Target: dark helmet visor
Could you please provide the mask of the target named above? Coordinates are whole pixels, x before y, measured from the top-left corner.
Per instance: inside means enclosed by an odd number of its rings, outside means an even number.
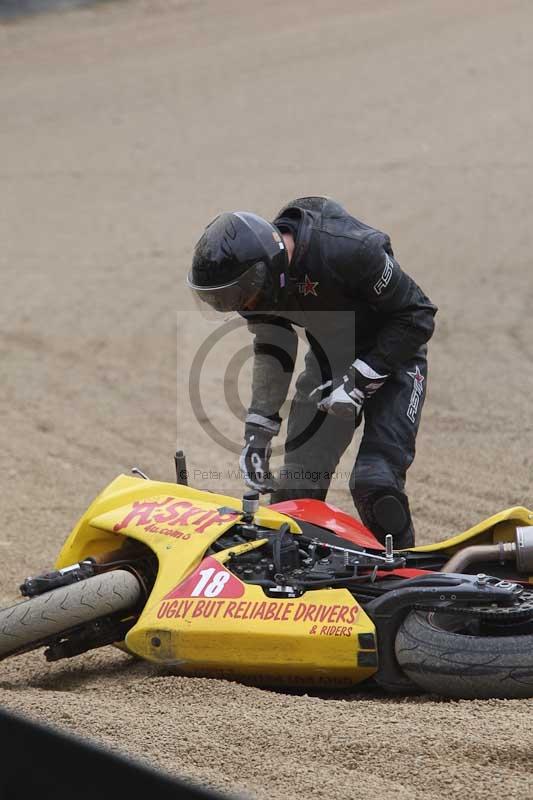
[[[193,291],[198,299],[212,307],[215,311],[224,312],[241,311],[260,293],[266,288],[268,280],[268,272],[267,265],[261,261],[254,264],[235,280],[225,285],[205,287],[193,283],[191,273],[187,276],[187,284]]]

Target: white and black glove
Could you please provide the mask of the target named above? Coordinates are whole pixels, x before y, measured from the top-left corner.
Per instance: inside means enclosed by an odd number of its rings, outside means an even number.
[[[262,494],[274,492],[278,487],[270,471],[269,461],[271,454],[271,441],[273,433],[260,427],[247,425],[245,432],[245,445],[240,456],[239,465],[246,485]]]
[[[361,416],[365,400],[382,386],[388,376],[379,374],[361,359],[357,359],[340,378],[327,381],[319,386],[310,393],[309,398],[317,400],[317,406],[319,410],[348,420],[358,420]]]

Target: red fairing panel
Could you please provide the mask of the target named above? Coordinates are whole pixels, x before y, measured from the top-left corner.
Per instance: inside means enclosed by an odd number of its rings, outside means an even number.
[[[288,516],[323,527],[346,539],[351,541],[361,547],[383,550],[383,546],[376,538],[362,523],[336,507],[323,501],[308,499],[296,499],[273,504],[269,507]]]

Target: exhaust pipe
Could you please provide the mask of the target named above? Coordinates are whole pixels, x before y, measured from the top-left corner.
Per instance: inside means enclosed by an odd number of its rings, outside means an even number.
[[[525,574],[533,574],[533,526],[515,528],[515,542],[502,542],[491,545],[474,545],[466,548],[454,554],[441,569],[441,572],[461,573],[471,564],[477,561],[491,561],[503,563],[514,560],[517,566],[517,572]]]

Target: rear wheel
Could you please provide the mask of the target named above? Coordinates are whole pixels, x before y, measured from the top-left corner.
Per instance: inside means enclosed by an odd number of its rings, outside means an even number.
[[[97,619],[134,609],[141,596],[141,588],[138,579],[131,573],[124,570],[112,570],[76,583],[50,591],[0,611],[0,659],[43,646],[49,639]]]
[[[490,630],[498,635],[487,634],[482,624],[467,615],[463,616],[442,611],[414,611],[409,613],[398,632],[395,644],[396,657],[402,669],[410,679],[424,690],[450,697],[470,699],[482,698],[518,698],[533,697],[533,633],[531,624],[508,625],[492,626]]]

